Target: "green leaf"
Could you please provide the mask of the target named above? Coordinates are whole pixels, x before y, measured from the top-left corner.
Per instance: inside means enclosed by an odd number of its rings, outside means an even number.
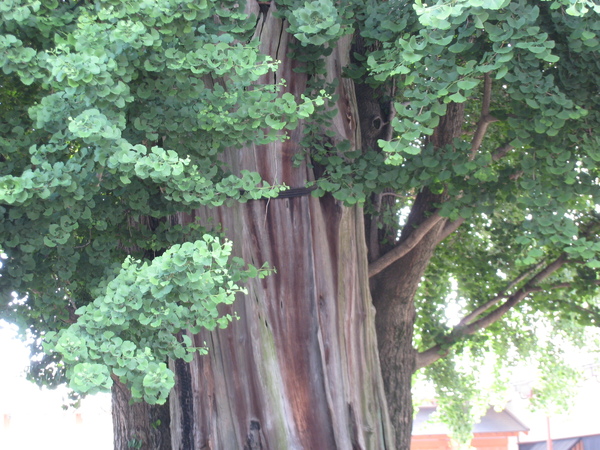
[[[277,120],[277,119],[270,115],[265,116],[265,121],[267,125],[276,130],[280,130],[284,128],[285,124],[285,122]]]

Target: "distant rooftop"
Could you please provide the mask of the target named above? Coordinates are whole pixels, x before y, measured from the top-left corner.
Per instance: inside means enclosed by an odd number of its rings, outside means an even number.
[[[474,433],[511,433],[526,432],[530,429],[507,410],[496,412],[493,408],[489,408],[484,417],[482,417],[481,421],[474,426]],[[434,423],[427,422],[436,409],[436,406],[426,406],[420,408],[413,422],[413,435],[446,435],[450,431],[446,425],[438,422]]]
[[[553,450],[573,450],[582,448],[586,450],[596,450],[600,449],[600,435],[595,435],[591,436],[586,436],[563,439],[556,439],[552,441]],[[545,441],[541,442],[523,443],[519,443],[519,450],[547,450],[547,445]]]

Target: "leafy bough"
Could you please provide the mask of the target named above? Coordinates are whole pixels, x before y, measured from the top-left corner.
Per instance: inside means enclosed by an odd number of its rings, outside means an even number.
[[[195,346],[190,337],[180,331],[187,330],[196,334],[202,329],[225,328],[233,318],[231,314],[220,315],[218,305],[233,303],[236,293],[246,291],[237,284],[251,277],[264,277],[270,271],[264,267],[260,269],[250,265],[243,269],[244,263],[240,258],[230,258],[233,243],[205,233],[202,239],[173,246],[149,263],[139,261],[129,257],[124,261],[118,274],[106,284],[103,295],[76,311],[78,318],[76,323],[58,332],[48,332],[45,337],[45,350],[62,354],[71,388],[80,393],[92,393],[109,389],[116,378],[130,387],[133,398],[152,404],[164,404],[174,383],[174,375],[165,362],[170,358],[192,361],[195,352],[206,355],[208,348]]]

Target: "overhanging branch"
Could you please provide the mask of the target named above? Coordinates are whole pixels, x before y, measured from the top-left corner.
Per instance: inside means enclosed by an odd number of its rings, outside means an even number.
[[[544,260],[521,274],[509,283],[507,287],[496,296],[467,315],[459,322],[458,327],[463,327],[474,321],[476,319],[482,314],[498,304],[503,299],[507,297],[507,293],[520,283],[529,277],[535,272],[540,270],[545,264]]]
[[[567,260],[566,254],[563,254],[555,260],[538,271],[524,286],[508,297],[495,298],[491,300],[484,305],[489,305],[488,309],[499,302],[503,298],[507,300],[487,315],[473,322],[469,317],[473,317],[475,311],[464,318],[451,332],[444,340],[444,342],[439,343],[424,351],[417,354],[415,368],[417,370],[427,366],[447,355],[451,347],[465,336],[474,334],[478,331],[487,327],[501,319],[504,315],[518,304],[530,294],[539,290],[538,284],[563,266]]]

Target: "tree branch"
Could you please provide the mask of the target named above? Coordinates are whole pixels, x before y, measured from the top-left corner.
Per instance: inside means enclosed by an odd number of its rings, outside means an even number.
[[[514,147],[511,145],[507,143],[506,143],[496,149],[492,155],[492,160],[495,162],[501,159],[509,153]]]
[[[514,294],[503,304],[486,316],[472,323],[465,327],[466,334],[472,334],[479,330],[488,326],[500,319],[503,315],[511,309],[536,288],[538,283],[542,281],[564,265],[567,260],[567,255],[563,253],[556,260],[549,264],[540,271],[532,278],[520,289]]]
[[[437,211],[426,220],[405,240],[400,243],[394,248],[372,262],[369,267],[369,277],[373,277],[413,249],[433,227],[441,220],[444,220]],[[473,159],[477,150],[480,146],[486,133],[489,124],[498,120],[489,115],[491,100],[491,93],[492,81],[489,74],[484,74],[484,94],[482,102],[482,106],[481,117],[471,145],[471,155],[470,159]],[[461,218],[451,222],[446,223],[439,236],[438,244],[459,228],[465,220]],[[513,148],[510,144],[506,143],[496,149],[492,156],[494,162],[499,160],[509,153]],[[373,231],[369,237],[370,246],[373,248]],[[390,114],[395,113],[390,110]]]
[[[375,276],[393,263],[405,255],[416,246],[437,223],[445,219],[439,215],[438,210],[431,215],[408,236],[408,238],[401,242],[391,250],[369,265],[369,277]]]
[[[373,277],[393,263],[405,255],[416,246],[431,229],[441,220],[444,220],[437,211],[426,220],[405,240],[400,243],[394,248],[372,262],[369,267],[369,277]],[[471,150],[473,157],[474,153],[481,144],[489,123],[497,120],[489,115],[489,111],[491,99],[491,78],[486,73],[484,84],[484,95],[482,107],[482,118],[478,126],[480,133],[480,137],[474,137]],[[461,218],[454,221],[446,223],[440,234],[438,240],[438,244],[459,228],[465,220]],[[508,154],[513,148],[510,144],[506,143],[497,148],[492,155],[492,159],[494,162],[499,160]],[[370,248],[373,248],[373,233],[370,234],[369,239]],[[488,116],[488,121],[484,126],[482,120]],[[380,195],[392,195],[389,193]]]
[[[564,289],[573,287],[573,283],[569,282],[565,282],[547,286],[540,286],[536,288],[532,289],[531,293],[532,292],[538,292],[546,290]],[[600,280],[595,280],[590,282],[590,284],[598,286],[599,284],[600,286]]]
[[[416,359],[415,370],[425,367],[431,364],[445,356],[449,353],[449,348],[465,336],[473,334],[482,329],[486,328],[500,319],[509,311],[518,304],[531,293],[539,290],[537,284],[545,279],[564,265],[567,261],[567,257],[564,253],[551,263],[547,265],[535,275],[520,289],[508,297],[504,303],[484,317],[476,321],[466,325],[460,325],[469,322],[464,319],[451,332],[444,340],[444,342],[437,344],[427,350],[418,353]],[[485,304],[491,303],[494,299]],[[474,315],[471,313],[468,317]]]
[[[482,143],[489,125],[490,124],[499,120],[490,115],[491,94],[492,88],[492,80],[488,72],[484,76],[484,87],[481,113],[479,121],[471,143],[470,156],[470,160],[474,159],[477,151]]]
[[[503,299],[507,297],[507,293],[524,280],[529,277],[535,272],[540,270],[545,265],[545,261],[542,261],[524,272],[510,282],[506,288],[502,290],[499,294],[464,317],[456,327],[462,327],[466,326],[482,314],[497,304]]]
[[[464,217],[453,221],[447,221],[446,223],[440,232],[437,242],[439,244],[451,234],[455,232],[465,221]]]

